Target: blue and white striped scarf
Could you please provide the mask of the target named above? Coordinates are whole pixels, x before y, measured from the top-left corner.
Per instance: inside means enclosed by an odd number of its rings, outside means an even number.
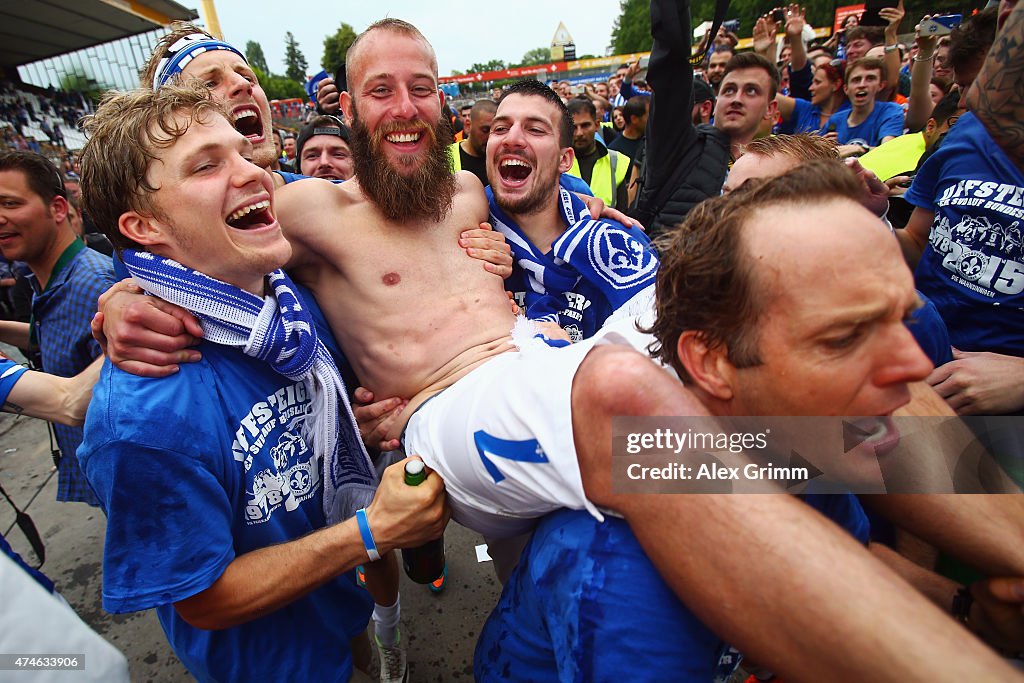
[[[606,322],[610,314],[631,316],[648,312],[659,263],[658,257],[641,231],[626,228],[610,220],[592,218],[584,202],[563,187],[559,187],[559,212],[565,228],[546,254],[536,247],[515,222],[496,203],[489,186],[487,190],[493,228],[504,234],[511,248],[514,262],[513,279],[521,270],[525,288],[525,314],[530,320],[554,322],[567,329],[590,330],[589,335]],[[579,311],[572,311],[573,296],[584,291],[595,303]]]
[[[302,429],[302,435],[322,464],[324,471],[323,509],[329,525],[344,520],[371,502],[377,483],[375,471],[360,438],[344,383],[330,354],[319,339],[310,313],[295,292],[293,283],[281,269],[266,276],[273,293],[262,298],[166,258],[147,252],[125,250],[121,256],[123,263],[136,281],[145,291],[191,312],[200,320],[207,341],[237,348],[249,356],[268,363],[274,371],[294,381],[303,381],[310,397],[310,405]],[[342,430],[339,418],[342,408],[349,424]]]
[[[512,219],[496,204],[491,187],[487,187],[486,192],[489,203],[491,221],[494,229],[504,234],[511,248],[513,261],[524,272],[528,289],[525,312],[530,319],[560,323],[558,312],[565,306],[564,293],[574,291],[581,278],[579,271],[566,262],[551,258],[535,246]],[[590,213],[584,201],[559,186],[559,208],[566,229],[590,218]]]

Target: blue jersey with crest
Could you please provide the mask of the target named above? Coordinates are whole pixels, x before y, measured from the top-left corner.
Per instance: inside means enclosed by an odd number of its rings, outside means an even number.
[[[517,303],[531,320],[556,322],[565,329],[573,341],[589,338],[601,327],[609,316],[640,292],[654,284],[659,262],[647,236],[638,229],[629,229],[616,222],[604,219],[593,220],[584,202],[563,188],[559,189],[560,213],[565,229],[547,252],[541,251],[496,203],[491,189],[487,188],[492,225],[505,235],[512,249],[513,271],[504,286],[513,293]]]

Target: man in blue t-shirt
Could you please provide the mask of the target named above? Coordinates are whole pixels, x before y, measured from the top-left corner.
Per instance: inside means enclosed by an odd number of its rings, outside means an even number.
[[[918,285],[935,303],[948,326],[955,353],[953,361],[936,369],[929,381],[959,414],[1019,414],[1024,408],[1024,254],[1022,248],[1024,173],[1011,156],[1015,147],[1006,143],[993,124],[992,111],[1019,112],[1019,93],[1004,86],[999,94],[988,91],[983,98],[969,99],[971,107],[979,106],[980,119],[973,111],[961,117],[937,151],[923,164],[905,198],[916,209],[900,235],[906,259],[914,270]],[[950,56],[961,92],[967,92],[983,61],[977,47],[992,42],[993,17],[987,11],[958,28],[958,49]],[[1012,75],[1019,24],[1008,24],[985,67],[986,73],[972,93],[990,87],[988,79],[1001,82],[1000,70]],[[1018,122],[1012,117],[998,120],[1010,131]],[[998,21],[1005,21],[1012,7],[1006,6]]]
[[[901,106],[894,103],[877,101],[878,93],[886,87],[884,79],[884,64],[880,59],[864,57],[853,62],[847,67],[845,89],[852,108],[832,114],[826,126],[826,137],[832,138],[839,146],[841,157],[858,156],[879,145],[902,134],[904,129],[904,113]]]
[[[439,534],[445,521],[443,488],[435,475],[416,488],[403,485],[400,463],[386,471],[377,492],[348,407],[343,385],[307,306],[279,269],[292,253],[274,216],[272,177],[249,161],[252,145],[233,128],[204,90],[167,85],[158,91],[134,91],[107,100],[89,122],[90,140],[83,154],[85,200],[99,227],[112,239],[128,269],[148,288],[200,312],[208,341],[201,344],[202,360],[165,379],[143,379],[106,364],[95,391],[82,452],[83,468],[108,517],[104,562],[103,603],[110,612],[155,608],[174,651],[199,681],[296,680],[347,681],[353,675],[350,641],[367,627],[372,599],[356,584],[352,568],[400,546],[414,547]],[[373,500],[348,519],[338,509]],[[144,176],[158,189],[146,191],[133,183]]]
[[[955,352],[953,361],[936,369],[929,381],[954,409],[964,414],[1013,414],[1024,410],[1024,231],[1024,175],[971,112],[961,117],[940,148],[922,166],[904,198],[916,207],[905,229],[898,232],[907,262],[914,268],[917,287],[933,301],[947,325]]]

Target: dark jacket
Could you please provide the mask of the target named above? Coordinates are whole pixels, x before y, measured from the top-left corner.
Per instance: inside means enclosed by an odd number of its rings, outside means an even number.
[[[648,234],[653,238],[678,225],[695,205],[710,197],[719,195],[725,180],[730,158],[730,142],[727,135],[710,125],[693,126],[692,121],[693,71],[689,61],[691,52],[689,2],[685,0],[651,0],[651,15],[653,43],[647,78],[654,92],[648,121],[644,183],[634,216],[648,227]]]

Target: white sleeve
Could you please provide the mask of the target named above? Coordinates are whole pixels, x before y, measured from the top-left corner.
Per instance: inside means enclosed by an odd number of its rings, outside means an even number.
[[[35,655],[84,655],[84,670],[38,671],[3,671],[0,675],[4,680],[50,683],[72,682],[77,683],[129,683],[128,663],[124,655],[83,622],[63,600],[47,591],[26,572],[5,555],[0,552],[0,601],[4,606],[0,613],[0,653]]]

